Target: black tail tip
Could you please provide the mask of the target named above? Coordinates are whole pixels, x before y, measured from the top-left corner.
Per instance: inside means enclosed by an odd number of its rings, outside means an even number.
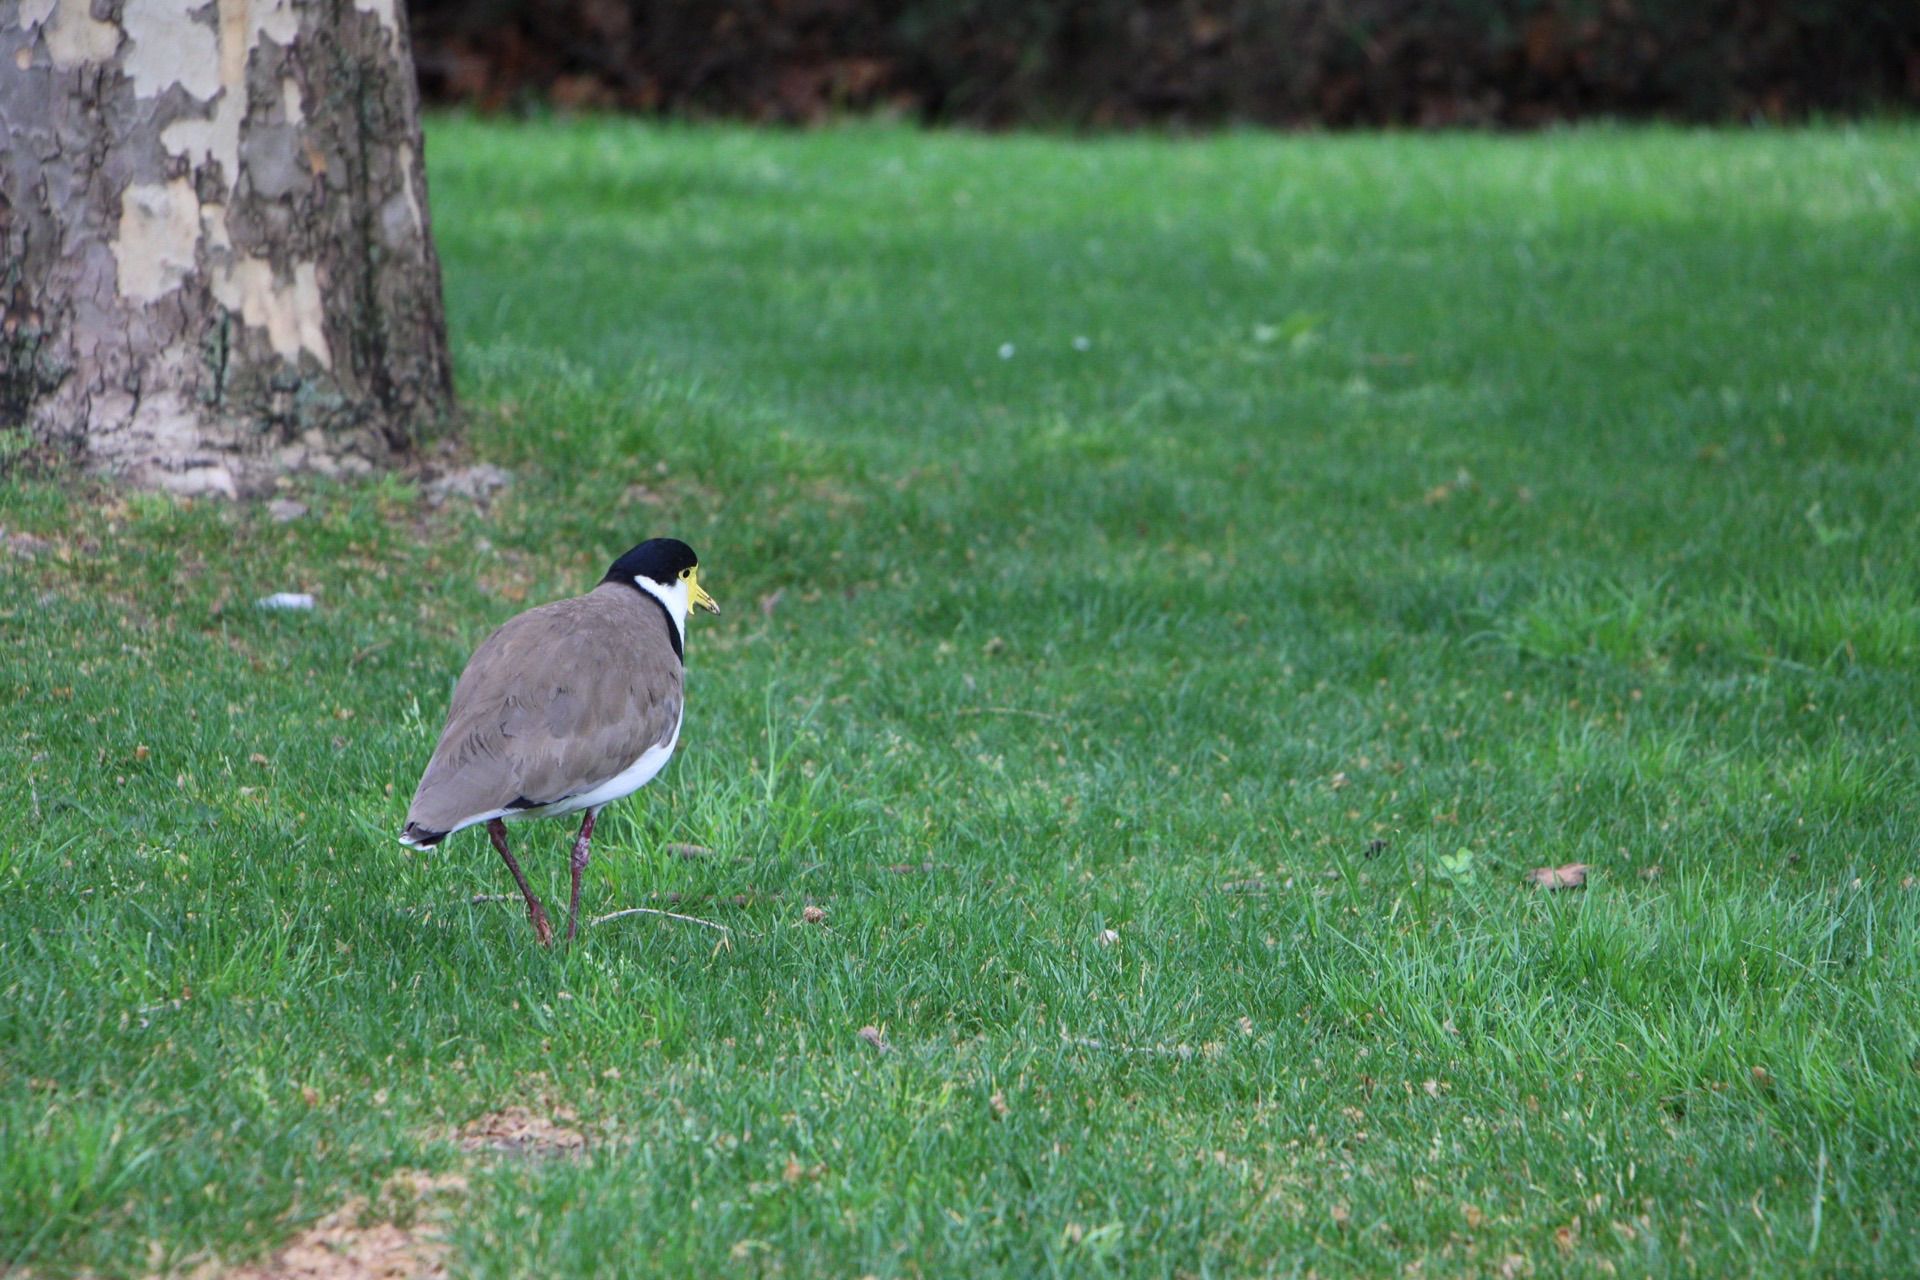
[[[449,832],[431,830],[416,823],[409,823],[403,830],[398,841],[407,846],[418,849],[430,849],[445,839]]]

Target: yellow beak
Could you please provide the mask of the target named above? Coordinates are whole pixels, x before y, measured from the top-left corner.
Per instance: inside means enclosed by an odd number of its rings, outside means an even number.
[[[690,571],[688,576],[689,598],[691,604],[706,609],[717,616],[721,611],[717,603],[697,581],[697,568]]]

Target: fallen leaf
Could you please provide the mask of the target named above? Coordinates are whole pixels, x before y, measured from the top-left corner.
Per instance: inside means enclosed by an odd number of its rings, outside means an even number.
[[[1002,1091],[996,1090],[989,1099],[989,1105],[996,1119],[1005,1119],[1010,1112],[1010,1107]]]
[[[869,1044],[883,1054],[891,1052],[891,1046],[885,1039],[883,1034],[876,1026],[868,1025],[859,1029],[856,1033],[857,1038]]]
[[[1540,888],[1551,891],[1585,886],[1590,868],[1588,864],[1573,863],[1554,868],[1537,868],[1527,873],[1527,880]]]
[[[815,905],[808,905],[803,908],[802,915],[802,922],[808,924],[819,924],[825,921],[827,914],[824,909]]]
[[[1469,1204],[1463,1207],[1463,1215],[1469,1228],[1477,1230],[1486,1223],[1486,1214],[1476,1206]]]

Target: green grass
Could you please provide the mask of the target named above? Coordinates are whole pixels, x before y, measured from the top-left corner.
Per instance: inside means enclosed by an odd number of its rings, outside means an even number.
[[[431,127],[432,196],[474,453],[518,476],[492,508],[426,507],[412,482],[294,483],[307,519],[16,478],[0,486],[0,524],[50,544],[0,566],[0,742],[11,816],[0,836],[0,1271],[137,1276],[263,1256],[353,1195],[428,1220],[381,1190],[398,1171],[465,1172],[469,1188],[442,1222],[457,1275],[1910,1275],[1920,1271],[1920,765],[1920,134],[1910,126],[1782,133],[1560,132],[1529,137],[986,138],[861,127],[806,134],[441,119]],[[519,607],[583,589],[632,541],[668,531],[694,542],[725,616],[693,622],[686,745],[665,775],[604,818],[587,896],[595,912],[666,900],[733,931],[635,916],[595,928],[573,954],[540,951],[519,909],[464,901],[511,885],[479,834],[412,856],[390,839],[470,646]],[[459,1126],[513,1102],[575,1112],[585,1158],[486,1160],[454,1145]],[[535,883],[563,900],[565,829],[517,829]],[[1523,873],[1574,861],[1594,868],[1586,890],[1542,894]],[[313,615],[262,614],[250,601],[283,588],[316,593]]]

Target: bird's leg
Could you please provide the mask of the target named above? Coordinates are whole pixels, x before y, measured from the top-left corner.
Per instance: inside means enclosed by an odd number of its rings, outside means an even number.
[[[571,890],[569,920],[566,941],[571,944],[577,931],[578,913],[582,875],[590,860],[590,843],[598,808],[590,808],[585,813],[579,833],[574,843],[571,858]]]
[[[542,946],[550,946],[552,930],[545,910],[529,886],[517,862],[509,850],[504,822],[497,818],[488,822],[487,829],[492,842],[511,872],[527,903],[530,921]]]

